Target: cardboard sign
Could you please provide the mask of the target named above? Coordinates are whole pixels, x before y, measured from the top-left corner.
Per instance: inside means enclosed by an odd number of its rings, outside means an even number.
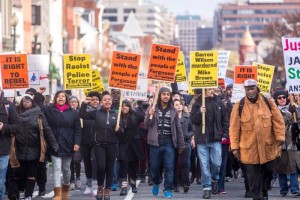
[[[28,74],[27,55],[25,54],[12,54],[10,55],[0,55],[0,59],[2,78],[2,89],[10,89],[27,88],[29,87]]]
[[[176,81],[177,83],[181,82],[185,82],[187,79],[185,65],[184,60],[184,56],[183,52],[180,52],[178,58],[176,73]]]
[[[260,89],[261,93],[270,93],[271,85],[272,83],[275,66],[274,66],[263,64],[253,62],[252,64],[253,66],[257,66],[258,70],[258,76],[257,78],[258,86]]]
[[[34,88],[37,90],[41,87],[45,87],[46,89],[44,93],[42,94],[47,95],[49,95],[49,55],[39,55],[35,54],[33,55],[29,55],[27,56],[28,60],[28,73],[30,88]],[[33,78],[36,77],[37,79]]]
[[[147,99],[147,95],[148,81],[146,73],[142,72],[140,72],[139,75],[138,84],[137,82],[137,87],[136,91],[134,91],[128,90],[124,91],[124,98],[128,98],[128,99],[132,98],[136,100],[143,100]]]
[[[152,46],[152,50],[151,52],[147,78],[149,79],[165,81],[166,82],[174,82],[175,78],[176,68],[178,59],[179,49],[181,49],[177,46],[174,46],[158,44],[153,44]]]
[[[244,81],[248,79],[252,79],[257,80],[257,67],[255,66],[235,66],[234,77],[234,83],[237,84],[243,84]]]
[[[92,68],[91,63],[90,54],[70,54],[68,55],[64,55],[64,88],[65,90],[78,89],[84,89],[91,88],[92,86]]]
[[[113,88],[122,89],[132,90],[136,90],[137,86],[138,78],[140,63],[141,56],[138,54],[114,51],[112,61],[110,74],[109,81],[109,87]]]
[[[300,38],[286,38],[282,37],[283,52],[285,67],[286,79],[287,83],[286,84],[286,88],[288,91],[288,93],[300,93],[300,83],[299,85],[300,79]]]
[[[98,69],[93,69],[92,72],[92,87],[89,89],[84,89],[84,93],[87,94],[91,91],[102,92],[104,91],[104,89],[100,75]]]
[[[194,52],[190,52],[190,64],[191,62],[190,69],[191,75],[190,79],[191,83],[191,87],[192,89],[201,88],[206,88],[217,87],[218,85],[218,52],[216,51],[192,51]]]
[[[238,102],[239,101],[244,97],[245,97],[245,90],[242,84],[234,84],[233,86],[232,95],[231,102],[234,103]]]
[[[228,63],[230,55],[230,51],[218,51],[218,78],[225,79],[226,75],[227,67],[228,67]]]

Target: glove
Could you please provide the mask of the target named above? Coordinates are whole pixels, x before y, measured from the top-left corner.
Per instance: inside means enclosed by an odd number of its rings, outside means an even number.
[[[294,113],[295,113],[297,108],[296,107],[294,104],[293,106],[289,106],[289,110],[288,111],[293,114]]]

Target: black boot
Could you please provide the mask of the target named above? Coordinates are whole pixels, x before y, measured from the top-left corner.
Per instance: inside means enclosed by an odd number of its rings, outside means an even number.
[[[138,192],[137,189],[136,184],[131,184],[131,187],[132,193],[137,193]]]
[[[184,191],[184,193],[187,193],[189,190],[189,186],[188,185],[184,185],[183,187]]]
[[[38,196],[44,196],[46,194],[45,191],[45,184],[41,184],[40,183],[39,188]]]

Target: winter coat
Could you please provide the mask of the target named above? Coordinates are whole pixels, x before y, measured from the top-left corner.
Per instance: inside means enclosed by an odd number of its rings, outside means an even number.
[[[145,127],[144,120],[138,125],[138,136],[135,138],[139,137],[143,139],[145,141],[147,141],[148,130],[149,129]],[[140,107],[139,106],[136,110],[136,113],[141,116],[143,116],[143,120],[145,116],[145,113],[147,109],[144,109]]]
[[[82,135],[81,143],[82,145],[93,146],[95,144],[94,135],[96,131],[96,125],[95,120],[83,120]],[[91,107],[87,106],[87,112],[91,112],[91,111],[100,109],[100,107],[96,109],[92,109]]]
[[[82,135],[81,125],[78,113],[73,109],[69,106],[66,110],[62,112],[58,110],[55,106],[56,105],[51,105],[47,106],[43,106],[42,110],[43,110],[48,122],[57,141],[59,146],[59,150],[56,152],[49,152],[53,155],[60,157],[71,157],[73,156],[73,152],[74,146],[75,144],[79,146],[81,142],[81,133]]]
[[[20,123],[20,120],[15,108],[15,106],[10,102],[5,99],[3,91],[0,97],[0,122],[4,123],[2,131],[0,131],[0,156],[4,156],[9,154],[10,153],[11,143],[11,135],[12,133],[6,128],[10,127],[15,126]]]
[[[171,116],[171,127],[172,139],[174,147],[179,149],[181,150],[185,148],[184,142],[182,129],[179,117],[174,107],[170,106]],[[158,125],[157,123],[159,119],[158,109],[158,105],[156,105],[154,115],[152,119],[150,119],[150,115],[148,114],[151,107],[148,108],[146,112],[145,120],[144,121],[146,128],[149,128],[148,137],[148,144],[155,146],[159,146],[158,135]]]
[[[205,98],[205,105],[206,109],[205,118],[205,134],[202,133],[202,114],[200,110],[202,103],[202,98],[198,98],[194,104],[193,103],[192,110],[190,116],[191,121],[195,126],[195,142],[198,144],[204,144],[212,142],[220,142],[222,138],[228,138],[228,130],[229,126],[227,112],[224,103],[216,96],[210,98]]]
[[[144,119],[144,117],[135,112],[131,115],[127,115],[126,119],[122,114],[120,121],[120,126],[122,127],[123,131],[117,135],[118,141],[118,160],[124,160],[133,161],[140,160],[144,159],[144,155],[143,150],[140,143],[139,137],[137,137],[138,133],[138,124],[140,124]]]
[[[93,140],[96,145],[103,144],[117,144],[117,138],[115,129],[117,121],[117,113],[112,109],[108,111],[101,107],[99,110],[96,110],[89,112],[86,111],[88,105],[83,102],[80,109],[79,114],[82,119],[87,120],[94,120],[96,125],[94,134],[93,136]]]
[[[285,124],[285,134],[286,138],[285,142],[282,146],[282,153],[281,157],[278,158],[276,162],[276,167],[275,169],[276,173],[281,174],[291,174],[296,173],[297,168],[300,169],[300,153],[298,150],[297,152],[297,147],[292,140],[291,126],[293,122],[293,117],[291,113],[289,112],[285,112],[281,111]],[[299,116],[300,111],[296,112],[296,116]]]
[[[54,150],[58,150],[59,147],[53,134],[51,128],[50,128],[46,119],[39,106],[35,107],[30,109],[24,112],[19,114],[21,120],[21,124],[9,128],[9,131],[16,134],[15,146],[16,150],[16,156],[18,160],[23,160],[30,161],[39,159],[41,154],[41,139],[38,121],[39,115],[42,120],[43,130],[45,140],[46,138],[47,145],[51,147]]]
[[[182,128],[183,134],[185,145],[185,147],[190,147],[191,145],[191,139],[194,134],[194,126],[193,126],[189,117],[189,114],[184,112],[183,111],[182,116],[180,119],[181,126]]]
[[[263,164],[276,159],[280,153],[280,149],[278,146],[276,141],[285,141],[285,128],[284,121],[282,115],[273,100],[269,100],[271,111],[266,104],[261,96],[259,94],[257,101],[253,104],[246,97],[241,116],[239,114],[239,102],[234,105],[231,116],[230,121],[230,132],[231,150],[240,150],[240,154],[242,163],[247,164]]]

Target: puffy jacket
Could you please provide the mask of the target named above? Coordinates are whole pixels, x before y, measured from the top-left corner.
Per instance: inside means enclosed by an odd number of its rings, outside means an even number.
[[[41,151],[40,134],[38,120],[39,115],[42,120],[44,137],[46,141],[48,146],[49,146],[54,150],[58,150],[58,145],[50,127],[46,119],[39,106],[27,110],[19,115],[22,123],[17,126],[10,127],[8,130],[16,134],[16,153],[17,159],[22,160],[39,160]]]
[[[205,118],[205,134],[202,134],[202,114],[200,110],[202,103],[202,98],[198,98],[194,104],[193,104],[191,113],[190,118],[192,122],[195,126],[195,132],[196,140],[195,140],[197,144],[203,144],[213,142],[221,141],[221,138],[228,138],[228,131],[229,127],[228,118],[225,106],[223,102],[216,96],[210,98],[205,97],[205,105],[206,109]]]
[[[73,151],[74,147],[75,144],[80,145],[81,141],[81,136],[82,132],[81,127],[79,116],[77,112],[69,106],[64,112],[60,112],[54,105],[50,105],[48,106],[43,106],[43,110],[49,124],[52,130],[57,142],[58,142],[59,148],[58,152],[53,152],[52,150],[51,154],[61,157],[70,157],[73,155]]]
[[[88,105],[83,102],[80,109],[79,114],[80,117],[85,120],[94,120],[96,124],[96,130],[94,133],[93,139],[96,145],[101,144],[117,144],[117,138],[115,130],[116,125],[117,121],[117,114],[112,108],[109,112],[103,108],[89,112],[86,111]]]
[[[4,156],[9,154],[10,153],[11,143],[11,132],[6,128],[13,126],[15,126],[20,123],[20,120],[17,113],[14,105],[10,102],[5,99],[3,92],[0,93],[2,93],[0,97],[0,122],[4,123],[2,131],[0,131],[0,156]]]

